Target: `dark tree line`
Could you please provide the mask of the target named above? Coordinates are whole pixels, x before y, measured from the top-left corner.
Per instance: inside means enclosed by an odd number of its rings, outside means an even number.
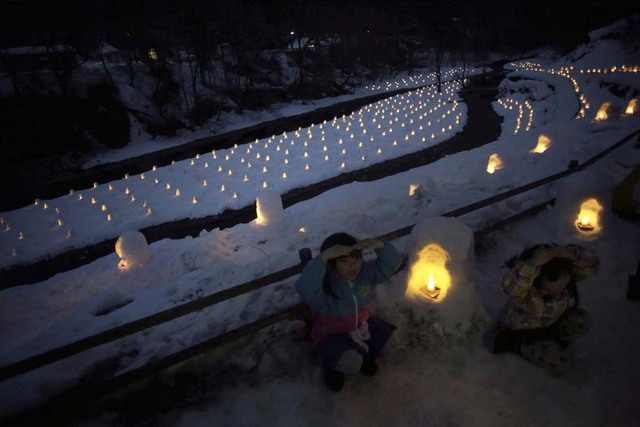
[[[561,10],[552,0],[454,0],[450,1],[386,0],[181,0],[5,0],[0,15],[0,71],[14,89],[10,98],[0,98],[3,119],[0,146],[9,153],[4,160],[7,169],[19,158],[62,154],[71,148],[89,150],[86,134],[99,143],[115,149],[129,142],[129,114],[137,117],[151,134],[170,135],[179,128],[201,126],[224,111],[265,108],[276,102],[346,94],[359,84],[384,79],[425,66],[438,71],[451,63],[465,67],[482,65],[493,51],[516,58],[532,48],[550,44],[568,49],[586,40],[587,31],[638,11],[637,1],[585,1],[573,10]],[[115,40],[146,41],[158,52],[156,61],[144,61],[133,53],[125,62],[130,87],[142,81],[154,83],[151,98],[153,111],[133,111],[120,96],[101,46]],[[6,50],[13,41],[25,40],[47,49],[49,84],[41,83],[35,73],[20,78],[20,69]],[[103,63],[104,79],[79,93],[73,84],[76,71],[88,60]],[[272,51],[285,51],[295,73],[294,81],[287,81]]]

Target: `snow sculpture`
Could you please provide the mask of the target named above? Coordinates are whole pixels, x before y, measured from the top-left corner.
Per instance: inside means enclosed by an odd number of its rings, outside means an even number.
[[[438,323],[436,330],[462,336],[469,332],[479,317],[484,320],[489,319],[475,290],[474,259],[474,236],[472,231],[461,219],[444,217],[431,217],[415,225],[407,242],[407,251],[409,255],[409,269],[405,298],[413,303],[412,308],[414,316],[432,320],[434,312]]]
[[[134,230],[135,231],[125,231],[117,240],[115,246],[115,250],[121,260],[119,264],[120,268],[130,268],[145,265],[151,258],[151,254],[146,239],[142,233]]]
[[[261,226],[263,226],[282,223],[284,216],[284,210],[280,194],[273,191],[262,191],[256,201],[256,212],[257,216],[256,223]]]

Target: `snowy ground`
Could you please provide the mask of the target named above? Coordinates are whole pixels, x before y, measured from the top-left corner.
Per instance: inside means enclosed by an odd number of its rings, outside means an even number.
[[[416,301],[405,299],[406,270],[378,291],[375,311],[400,327],[380,362],[380,373],[372,379],[349,377],[345,390],[336,396],[324,389],[310,344],[295,337],[299,322],[285,322],[258,335],[251,345],[208,365],[206,359],[194,362],[197,374],[191,384],[203,385],[201,391],[180,393],[177,385],[144,390],[144,399],[127,398],[128,408],[88,421],[84,425],[312,425],[492,425],[571,425],[600,426],[639,425],[640,374],[634,363],[640,359],[640,345],[636,337],[640,322],[637,303],[625,299],[628,276],[634,273],[640,252],[639,225],[622,220],[609,211],[613,189],[640,161],[635,137],[583,171],[460,218],[473,231],[555,197],[554,207],[487,236],[476,248],[473,278],[466,281],[478,298],[447,311],[457,313],[465,326],[463,335],[443,326],[437,310],[429,306],[415,314]],[[179,240],[164,239],[149,246],[151,258],[143,267],[120,268],[116,253],[75,270],[62,273],[40,283],[3,290],[0,294],[0,360],[3,366],[51,348],[230,287],[297,263],[297,249],[310,246],[315,254],[324,236],[342,229],[364,238],[379,235],[444,213],[566,169],[571,159],[582,163],[640,128],[639,116],[622,114],[633,93],[640,93],[640,73],[636,72],[580,73],[592,67],[610,67],[633,63],[607,40],[577,49],[572,75],[585,99],[577,98],[573,80],[550,72],[570,63],[568,57],[556,62],[542,58],[530,61],[535,69],[513,71],[503,85],[506,92],[493,108],[505,117],[502,137],[487,146],[445,158],[433,164],[373,182],[346,185],[281,211],[271,206],[266,217],[283,219],[261,224],[257,221],[223,230],[203,231],[199,237]],[[593,316],[594,328],[576,347],[575,369],[565,378],[551,378],[542,370],[510,354],[492,356],[480,344],[480,334],[497,315],[504,301],[496,286],[505,260],[533,242],[575,242],[595,248],[603,259],[599,275],[581,284],[582,306]],[[110,356],[116,361],[114,375],[142,365],[152,358],[165,356],[299,301],[288,280],[125,339],[0,383],[1,416],[28,407],[84,378],[101,361]],[[584,235],[574,227],[580,202],[592,196],[604,206],[598,232]],[[607,100],[618,108],[606,121],[594,121],[597,109]],[[610,81],[632,88],[625,98],[615,98],[607,88]],[[543,153],[531,153],[543,135],[552,142]],[[493,154],[503,161],[491,175],[486,169]],[[583,118],[573,120],[587,99],[590,105]],[[402,251],[410,251],[405,237],[394,242]],[[155,209],[174,210],[171,200]],[[178,177],[180,169],[172,166],[165,171]]]

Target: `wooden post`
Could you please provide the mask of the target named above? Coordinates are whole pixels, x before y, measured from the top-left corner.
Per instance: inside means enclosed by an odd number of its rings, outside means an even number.
[[[307,262],[311,260],[312,256],[311,250],[308,248],[301,248],[298,252],[300,260],[301,266],[303,267],[305,266]]]

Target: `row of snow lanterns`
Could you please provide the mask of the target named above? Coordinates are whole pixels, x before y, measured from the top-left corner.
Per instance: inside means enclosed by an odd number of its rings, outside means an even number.
[[[576,229],[583,234],[592,234],[597,233],[601,230],[600,219],[603,207],[596,198],[589,198],[580,203],[579,213],[576,215],[575,224]],[[531,153],[540,154],[546,151],[552,145],[552,140],[545,135],[541,134],[535,148],[529,151]],[[495,153],[490,155],[486,169],[489,174],[493,174],[497,170],[502,169],[504,165],[498,154]],[[410,193],[412,191],[410,187]]]
[[[613,106],[610,102],[604,102],[598,110],[594,119],[596,122],[600,122],[608,120],[612,114],[615,114]],[[638,102],[638,98],[632,98],[628,103],[623,114],[622,113],[623,117],[631,117],[637,115],[639,111]]]
[[[499,98],[498,101],[499,105],[509,110],[513,110],[515,104],[518,109],[518,114],[516,118],[516,125],[514,129],[514,135],[519,133],[521,127],[525,108],[528,112],[528,117],[527,124],[525,128],[525,132],[530,130],[532,126],[533,122],[533,117],[534,113],[533,108],[529,100],[525,100],[523,104],[516,100],[508,98]]]
[[[389,81],[384,84],[374,85],[365,87],[365,90],[377,91],[383,89],[387,91],[394,89],[399,89],[405,87],[412,87],[429,84],[437,79],[437,72],[431,72],[425,78],[422,74],[415,76],[410,76],[405,79],[401,79],[401,81]],[[451,78],[455,78],[464,72],[464,68],[456,68],[448,70],[443,73],[443,79]]]
[[[438,123],[443,119],[455,112],[458,106],[457,101],[448,104],[455,92],[456,84],[446,84],[444,94],[450,93],[446,101],[438,97],[436,106],[429,109],[428,113],[419,114],[420,111],[428,108],[427,103],[418,98],[417,107],[410,95],[395,97],[395,103],[403,100],[405,104],[404,108],[394,107],[393,102],[386,100],[375,104],[377,108],[373,116],[371,123],[376,123],[377,119],[383,120],[387,117],[393,117],[396,123],[404,110],[410,110],[403,116],[408,119],[409,124],[413,124],[414,118],[409,116],[409,114],[414,115],[421,114],[417,119],[423,121],[427,119],[427,114],[439,114],[438,118],[433,122]],[[76,196],[79,201],[84,199],[89,200],[92,205],[96,205],[105,214],[106,222],[111,222],[113,218],[108,206],[109,202],[99,202],[97,198],[89,195],[85,197],[81,191],[75,194],[72,189],[69,194],[71,196]],[[146,215],[150,216],[154,213],[147,200],[137,198],[131,189],[135,184],[127,185],[125,184],[125,188],[121,190],[129,199],[131,203],[141,203],[142,208],[146,209]],[[161,183],[158,177],[147,180],[155,185],[163,185],[169,194],[174,198],[181,197],[183,192],[178,188],[174,188],[169,182]],[[435,99],[437,95],[443,96],[423,89],[415,92],[418,97],[427,97],[431,99]],[[347,132],[354,124],[349,120],[348,122],[343,114],[342,122],[346,124]],[[281,145],[287,136],[285,132],[276,147],[276,151],[281,151]],[[438,110],[449,104],[451,109],[443,113],[438,113]],[[190,159],[190,165],[195,167],[197,159],[201,159],[199,153],[195,159]],[[409,141],[410,136],[415,136],[415,131],[411,130],[405,137],[405,141]],[[331,125],[332,126],[341,129],[336,116]],[[358,125],[362,128],[364,127],[361,109]],[[313,138],[312,131],[314,124],[308,130],[308,140]],[[461,112],[455,115],[455,123],[459,124],[461,116]],[[322,133],[321,139],[325,140],[325,132],[322,125],[318,125]],[[192,204],[198,203],[197,195],[190,198]],[[25,237],[24,232],[19,232],[18,239],[22,241]],[[442,128],[442,133],[452,129],[451,125]],[[114,191],[114,184],[108,184],[109,193]],[[342,161],[340,164],[340,169],[346,169],[346,162]],[[68,239],[74,235],[69,228],[66,237]],[[282,180],[289,178],[286,171],[282,173]],[[262,189],[269,187],[266,180],[262,182]],[[208,184],[207,179],[203,179],[202,186],[207,188]],[[61,218],[57,218],[58,227],[61,227],[63,222]],[[358,144],[358,148],[362,149],[363,143],[367,140],[361,140]],[[237,199],[238,195],[237,191],[233,191],[232,199]],[[364,110],[370,114],[372,106],[367,106]],[[142,182],[146,177],[145,172],[139,175]],[[225,184],[221,184],[220,191],[223,192],[226,190]],[[346,148],[342,147],[341,152],[342,156],[346,155]],[[245,174],[242,181],[249,182],[249,177]],[[382,154],[382,149],[380,146],[376,151],[378,155]],[[223,172],[222,166],[218,164],[217,172]],[[297,137],[301,137],[300,129],[294,133]],[[265,149],[269,147],[269,143],[274,137],[264,144]],[[213,160],[217,159],[215,149],[212,153]],[[324,160],[329,161],[330,157],[325,152]],[[48,209],[48,204],[44,201],[43,206],[44,210]],[[338,139],[338,145],[343,145],[343,139]],[[237,143],[231,151],[231,155],[238,147]],[[262,172],[267,173],[266,165],[263,165]],[[226,173],[230,176],[232,173],[231,169],[227,169]],[[9,225],[5,223],[5,231],[10,230]],[[311,170],[308,162],[305,167],[305,170]],[[129,175],[125,173],[124,180],[129,180]],[[296,141],[292,139],[289,144],[295,145]],[[264,160],[269,161],[269,155],[265,155]],[[428,120],[426,125],[430,127],[432,122]],[[393,133],[393,127],[389,127],[389,133]],[[431,133],[431,139],[435,139],[435,133]],[[373,143],[375,137],[371,136],[369,140]],[[229,154],[227,154],[224,160],[230,160]],[[283,165],[288,164],[288,159],[285,158]],[[209,164],[205,162],[203,167],[208,168]],[[395,122],[391,119],[389,120],[390,126]],[[327,151],[327,146],[323,145],[323,151]],[[93,189],[98,187],[98,183],[94,183]],[[367,134],[366,129],[363,129],[363,136]],[[354,134],[351,132],[350,139],[354,139]],[[398,145],[397,139],[391,145]],[[158,170],[156,166],[153,166],[152,171]],[[426,142],[426,137],[422,137],[422,142]],[[308,146],[306,139],[302,145]],[[362,154],[361,161],[365,160],[364,154]],[[247,166],[251,168],[250,162],[247,161]],[[405,122],[401,122],[401,127],[405,126]],[[303,157],[308,157],[306,150]],[[287,153],[289,149],[284,149],[283,152]],[[252,149],[251,143],[247,151]],[[420,125],[419,129],[422,130],[424,126]],[[386,136],[386,130],[381,133]],[[257,152],[258,160],[261,155]],[[380,122],[377,127],[381,129]],[[13,251],[15,256],[17,251]],[[34,204],[38,205],[39,201]]]

